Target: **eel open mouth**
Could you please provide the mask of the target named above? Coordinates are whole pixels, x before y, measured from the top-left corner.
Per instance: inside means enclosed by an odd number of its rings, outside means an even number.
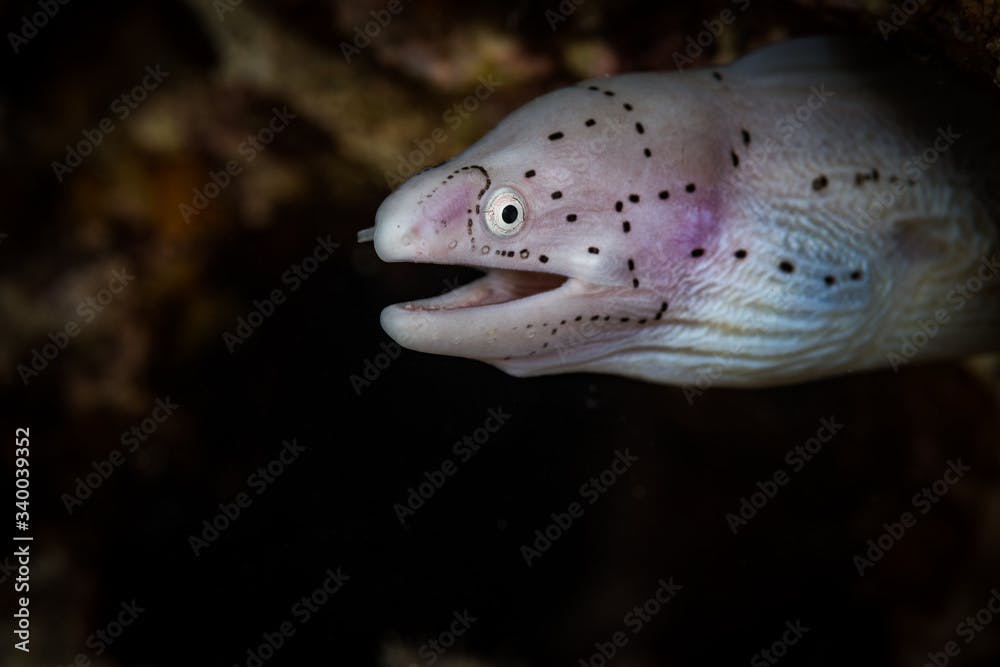
[[[541,324],[550,320],[557,322],[578,312],[582,302],[599,289],[572,276],[551,271],[536,271],[499,267],[489,257],[481,264],[458,262],[462,266],[482,271],[484,275],[444,294],[391,305],[382,310],[380,317],[383,330],[401,346],[422,352],[465,357],[498,362],[528,355],[550,342],[535,340]],[[386,235],[379,255],[385,261],[447,265],[451,263],[426,254],[413,241]],[[371,232],[364,230],[359,235],[359,241],[370,240]],[[380,230],[390,229],[394,235],[398,229],[382,226]]]
[[[439,296],[398,304],[397,306],[410,311],[446,311],[476,308],[509,303],[558,289],[570,279],[568,277],[556,274],[526,271],[490,268],[485,270],[486,275]]]
[[[469,266],[486,274],[470,282],[438,296],[396,304],[389,307],[411,312],[429,313],[444,311],[455,311],[504,305],[522,301],[535,296],[554,292],[572,280],[567,276],[549,272],[529,271],[478,266]],[[357,238],[359,243],[372,241],[374,237],[374,228],[359,230]]]

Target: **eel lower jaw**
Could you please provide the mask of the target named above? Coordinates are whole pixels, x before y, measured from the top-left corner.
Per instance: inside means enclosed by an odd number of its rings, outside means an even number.
[[[501,358],[507,355],[518,354],[523,344],[522,335],[518,334],[567,309],[567,302],[600,288],[577,279],[558,274],[489,268],[483,277],[440,296],[392,305],[384,309],[381,316],[382,328],[401,346],[423,352],[483,359]]]

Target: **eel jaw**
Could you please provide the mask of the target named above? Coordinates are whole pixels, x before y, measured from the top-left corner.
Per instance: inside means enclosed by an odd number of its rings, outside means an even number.
[[[542,322],[551,319],[559,320],[558,313],[566,311],[566,303],[594,288],[576,279],[558,274],[492,268],[474,267],[487,272],[484,276],[440,296],[392,305],[381,311],[382,328],[403,347],[423,352],[472,358],[493,362],[526,354],[536,326],[540,335]]]

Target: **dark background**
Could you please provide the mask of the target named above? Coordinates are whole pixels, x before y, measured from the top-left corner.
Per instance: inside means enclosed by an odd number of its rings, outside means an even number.
[[[5,645],[2,664],[239,665],[334,568],[351,579],[264,664],[430,665],[418,648],[448,629],[453,613],[467,611],[477,619],[435,665],[577,665],[624,625],[623,617],[669,577],[684,588],[612,661],[619,665],[747,664],[797,620],[810,629],[781,662],[805,665],[920,665],[952,639],[963,649],[951,665],[996,665],[1000,659],[1000,617],[965,644],[955,625],[985,606],[1000,577],[1000,375],[992,359],[873,373],[769,391],[691,390],[585,375],[516,380],[482,364],[404,351],[358,391],[356,381],[389,341],[377,323],[383,305],[443,291],[475,273],[455,268],[380,264],[370,244],[353,243],[389,190],[387,174],[490,74],[503,83],[410,170],[447,159],[527,99],[596,73],[673,68],[673,55],[730,5],[585,1],[551,31],[544,3],[473,4],[441,0],[410,3],[348,63],[339,50],[386,2],[244,2],[219,15],[210,3],[71,1],[15,54],[6,38],[0,106],[3,213],[0,217],[0,402],[5,433],[31,426],[33,475],[32,654],[24,657]],[[721,62],[785,37],[826,32],[879,34],[878,21],[892,14],[890,3],[752,3],[695,57],[698,64]],[[957,75],[986,86],[996,70],[1000,16],[972,3],[927,2],[888,39],[892,47],[954,66]],[[512,417],[404,526],[392,509],[499,405]],[[529,568],[520,549],[578,496],[578,488],[626,449],[639,460]],[[815,435],[824,417],[844,427],[736,536],[725,517],[785,464],[785,454]],[[297,116],[203,211],[185,222],[180,209],[284,104]],[[72,513],[63,504],[66,495],[166,396],[181,406]],[[123,266],[136,277],[40,373],[24,384],[18,371]],[[918,521],[862,578],[851,560],[906,510]],[[252,505],[196,557],[188,540],[241,491],[254,496]],[[115,129],[60,184],[50,165],[108,115]],[[231,353],[221,337],[275,287],[288,299]],[[113,115],[110,104],[158,63],[171,75],[124,120]],[[293,438],[309,448],[259,496],[247,478]],[[910,500],[958,458],[972,470],[924,516]],[[295,292],[280,278],[327,234],[342,246]],[[99,657],[92,639],[133,598],[145,610]],[[2,32],[16,31],[40,5],[20,1],[0,6]],[[9,559],[1,577],[10,600]]]

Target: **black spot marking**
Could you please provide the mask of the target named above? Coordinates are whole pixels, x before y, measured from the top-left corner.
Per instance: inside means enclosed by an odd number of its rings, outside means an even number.
[[[588,127],[593,127],[596,123],[597,122],[593,119],[589,119],[585,121],[585,125]]]
[[[644,148],[644,156],[648,158],[652,157],[651,156],[651,152],[649,148]]]
[[[623,207],[623,203],[621,201],[617,201],[615,205],[615,211],[617,212],[621,212]]]
[[[565,320],[561,320],[560,325],[565,325],[567,322],[567,320],[563,319]]]
[[[850,275],[851,280],[857,281],[861,279],[863,274],[860,270],[854,270]]]
[[[536,174],[535,170],[531,169],[533,170],[529,170],[524,174],[526,178],[531,178],[535,176]]]
[[[629,271],[633,271],[635,266],[634,264],[634,260],[630,257],[628,260],[628,267]]]
[[[551,198],[554,200],[560,199],[562,196],[562,192],[560,191],[556,191],[551,194]]]
[[[588,252],[591,254],[599,254],[599,248],[592,246],[588,248]]]
[[[575,319],[573,320],[578,322],[582,320],[582,316],[579,315],[574,318]]]
[[[824,281],[827,286],[831,286],[835,284],[836,280],[834,276],[830,275],[826,275],[828,276],[825,276]]]
[[[741,129],[742,140],[745,146],[751,144],[751,136],[749,132],[745,129]]]
[[[530,253],[527,249],[522,249],[520,252],[520,256],[523,260],[528,258]]]
[[[696,248],[691,251],[691,257],[696,258],[700,257],[704,255],[704,249],[700,248]]]
[[[660,191],[658,195],[661,200],[665,200],[669,198],[669,192],[666,190],[662,190],[664,191]]]
[[[609,315],[605,315],[603,318],[603,321],[608,321],[610,320],[610,316]]]
[[[648,321],[647,320],[646,318],[642,318],[636,321],[639,324],[644,324]]]
[[[589,87],[588,85],[588,89],[592,91],[599,91],[599,87],[598,87],[594,85],[590,85]]]
[[[790,273],[794,272],[795,268],[791,262],[787,261],[783,261],[779,263],[779,268],[782,272],[791,274]]]
[[[634,288],[638,288],[639,284],[639,280],[637,278],[633,278],[632,283]]]
[[[595,321],[599,320],[600,316],[599,315],[595,315],[591,317],[591,321]]]
[[[731,151],[731,160],[734,167],[738,167],[739,165],[739,158],[735,151]]]
[[[539,261],[542,263],[547,263],[549,259],[546,255],[540,255],[539,257]]]
[[[624,323],[629,321],[630,318],[626,317],[621,317],[620,320],[620,322]]]
[[[820,191],[827,187],[828,183],[828,179],[825,175],[821,175],[812,180],[812,187],[814,191]]]
[[[640,198],[638,194],[630,194],[628,198],[630,202],[634,203],[638,203],[640,200]]]
[[[550,335],[555,335],[558,330],[557,328],[553,328],[550,333]]]
[[[631,227],[630,222],[626,220],[627,221],[623,221],[622,226],[624,234],[625,233],[629,233],[631,229]]]
[[[747,251],[743,249],[738,249],[740,250],[735,251],[734,256],[736,259],[740,260],[744,259],[747,255]]]
[[[566,221],[569,222],[574,222],[578,219],[576,214],[568,214],[566,217]]]
[[[640,134],[644,134],[644,128],[642,124],[643,123],[637,122],[635,123],[635,127],[636,131]]]
[[[695,184],[694,183],[690,183],[685,186],[685,191],[689,193],[691,193],[695,192],[696,188]]]
[[[631,111],[633,110],[633,106],[632,105],[628,103],[624,103],[623,106],[624,107],[626,111]]]
[[[877,170],[873,170],[872,172],[868,173],[860,172],[855,175],[855,185],[861,187],[867,180],[876,181],[878,176]]]
[[[563,132],[559,131],[561,132],[556,132],[549,135],[548,138],[551,141],[555,141],[563,138],[564,136]]]
[[[610,97],[615,96],[615,95],[614,91],[609,90],[605,90],[603,94]]]
[[[718,81],[722,81],[722,77],[723,78],[721,73],[717,71],[713,71],[712,74],[713,78],[714,78]]]

